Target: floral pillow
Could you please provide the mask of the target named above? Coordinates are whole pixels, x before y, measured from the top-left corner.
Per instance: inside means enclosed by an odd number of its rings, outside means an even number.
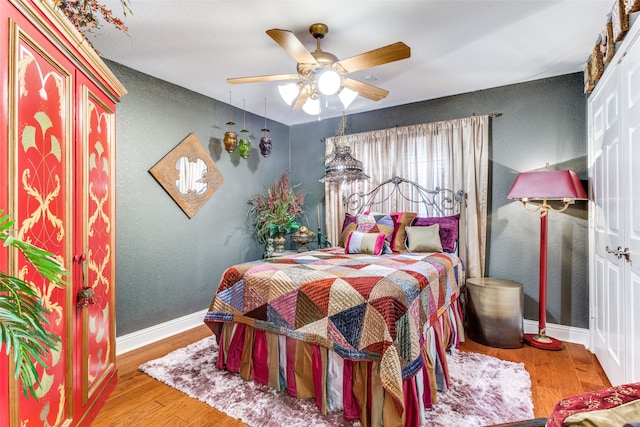
[[[382,214],[357,214],[357,231],[365,233],[384,233],[385,237],[385,247],[383,253],[391,253],[391,241],[394,229],[394,222],[390,215]]]
[[[456,215],[441,217],[416,217],[410,226],[428,226],[436,224],[439,224],[439,231],[443,252],[454,253],[456,249],[458,234],[458,227],[460,215],[456,213]]]
[[[583,392],[561,400],[557,403],[548,419],[547,426],[553,427],[576,426],[617,425],[622,426],[625,420],[640,420],[640,382],[621,385],[591,392]]]
[[[383,253],[385,246],[385,233],[366,233],[357,231],[353,231],[348,234],[345,246],[345,254],[366,254],[379,255]]]

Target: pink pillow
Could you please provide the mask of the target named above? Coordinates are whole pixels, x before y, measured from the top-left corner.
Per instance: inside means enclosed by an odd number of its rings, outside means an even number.
[[[348,237],[345,246],[345,254],[366,254],[379,255],[382,253],[385,246],[385,233],[367,233],[356,231],[351,231]]]
[[[435,224],[439,224],[440,227],[439,232],[442,245],[444,251],[450,253],[455,252],[458,234],[458,227],[460,215],[456,213],[456,215],[441,217],[416,217],[411,225],[412,226],[429,226]]]
[[[345,213],[345,217],[342,226],[341,233],[339,237],[338,246],[345,247],[345,243],[350,232],[355,230],[357,227],[357,216],[349,213]]]

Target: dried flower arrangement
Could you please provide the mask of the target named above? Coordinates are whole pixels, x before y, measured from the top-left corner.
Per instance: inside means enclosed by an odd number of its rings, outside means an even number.
[[[289,173],[285,172],[280,178],[275,181],[273,186],[265,186],[266,190],[264,194],[258,194],[249,199],[248,202],[251,206],[248,213],[254,224],[257,236],[260,242],[265,243],[267,238],[275,236],[279,234],[288,234],[299,229],[300,225],[297,221],[297,217],[303,213],[304,197],[304,190],[295,190],[298,185],[289,187]]]
[[[101,27],[101,20],[112,25],[117,29],[124,32],[128,30],[126,26],[122,20],[114,16],[111,10],[107,8],[97,0],[53,0],[53,4],[61,10],[68,18],[75,27],[84,35],[93,33],[93,30]],[[126,0],[120,0],[123,7],[123,12],[124,16],[132,12]]]

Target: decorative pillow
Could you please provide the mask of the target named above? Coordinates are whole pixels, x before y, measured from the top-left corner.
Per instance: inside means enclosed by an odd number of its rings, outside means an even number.
[[[392,236],[391,243],[390,247],[392,251],[397,252],[403,252],[407,251],[405,243],[406,234],[405,229],[406,226],[410,226],[412,222],[417,215],[417,213],[411,212],[394,212],[390,214],[394,222],[394,230]]]
[[[596,391],[580,393],[561,400],[557,403],[548,419],[547,426],[557,427],[570,426],[621,425],[626,420],[640,420],[640,383],[632,383],[612,387]],[[615,415],[616,410],[620,410],[622,413]]]
[[[390,246],[394,228],[393,220],[390,215],[382,214],[357,214],[357,231],[368,233],[384,233],[385,237],[385,248],[384,253],[392,253]]]
[[[345,253],[350,254],[367,254],[378,255],[382,254],[385,247],[385,233],[367,233],[356,231],[351,231],[348,236],[345,247]]]
[[[345,243],[348,236],[350,232],[356,230],[357,224],[357,216],[349,213],[345,213],[345,217],[342,226],[341,232],[338,243],[338,246],[345,247]]]
[[[411,225],[412,226],[429,226],[435,224],[440,224],[440,238],[444,252],[454,253],[455,252],[458,234],[458,227],[460,215],[456,213],[456,215],[441,217],[416,217]]]
[[[421,226],[413,227],[415,226],[404,227],[407,235],[407,241],[406,245],[408,250],[411,252],[443,252],[443,248],[440,239],[439,224],[434,224],[430,226]]]

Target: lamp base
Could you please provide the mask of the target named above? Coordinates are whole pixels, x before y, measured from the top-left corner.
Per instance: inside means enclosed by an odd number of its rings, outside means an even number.
[[[542,334],[524,334],[524,341],[528,344],[533,347],[542,349],[547,350],[557,351],[562,349],[563,345],[562,341],[556,339],[548,336],[546,334]]]

